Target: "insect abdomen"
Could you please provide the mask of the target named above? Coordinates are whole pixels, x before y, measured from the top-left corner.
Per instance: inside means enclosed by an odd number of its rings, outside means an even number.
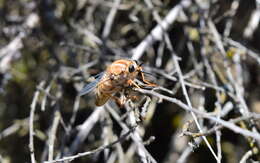
[[[95,102],[96,106],[101,106],[105,104],[109,99],[111,96],[112,95],[106,94],[101,93],[103,92],[98,92],[96,95],[96,101]]]

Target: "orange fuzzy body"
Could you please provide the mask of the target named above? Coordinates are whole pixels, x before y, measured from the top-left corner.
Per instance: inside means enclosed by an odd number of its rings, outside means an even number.
[[[134,80],[137,76],[139,72],[140,68],[135,61],[122,59],[114,62],[109,66],[108,66],[104,75],[100,81],[96,89],[96,105],[99,106],[104,105],[109,99],[112,96],[116,93],[122,90],[123,88],[128,87],[132,84],[131,83],[130,81]],[[129,72],[129,68],[130,66],[134,66],[135,67],[135,71],[131,72]]]

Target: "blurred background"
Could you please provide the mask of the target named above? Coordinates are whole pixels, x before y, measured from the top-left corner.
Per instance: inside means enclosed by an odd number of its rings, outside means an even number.
[[[126,115],[126,109],[120,109],[111,101],[102,108],[95,108],[93,92],[80,98],[77,95],[84,85],[93,80],[93,76],[105,70],[106,66],[118,58],[132,58],[133,51],[158,24],[158,19],[163,20],[170,11],[179,4],[183,6],[174,23],[170,25],[167,34],[173,48],[178,57],[181,70],[188,82],[196,85],[187,87],[188,94],[194,108],[201,108],[208,112],[214,112],[218,102],[222,108],[230,108],[222,118],[226,120],[243,115],[242,102],[232,96],[237,94],[236,83],[241,89],[245,104],[250,112],[260,113],[260,30],[259,26],[260,14],[260,2],[256,0],[215,0],[211,1],[203,0],[186,1],[170,0],[72,0],[0,0],[0,162],[6,163],[17,162],[31,162],[29,146],[29,124],[30,114],[34,108],[34,151],[37,162],[42,162],[48,160],[50,138],[54,138],[53,158],[57,159],[70,154],[92,150],[117,138],[123,133],[119,124],[107,109],[112,108],[120,116]],[[144,101],[150,100],[145,121],[140,124],[143,141],[156,138],[145,146],[148,151],[157,162],[216,162],[208,147],[200,138],[196,138],[196,144],[190,136],[179,137],[185,123],[192,119],[190,114],[175,104],[150,96],[141,95]],[[154,75],[146,75],[149,80],[170,91],[158,90],[163,94],[176,98],[186,103],[172,57],[172,52],[164,41],[157,41],[147,48],[139,60],[144,63],[144,69]],[[239,162],[247,151],[256,150],[247,160],[247,162],[259,161],[259,144],[244,136],[224,128],[221,132],[222,162],[229,163]],[[140,162],[132,141],[128,139],[118,146],[87,156],[74,160],[73,162]],[[71,151],[72,145],[82,129],[80,127],[89,119],[94,117],[95,120],[78,145]],[[251,120],[255,122],[245,121],[238,126],[251,130],[254,126],[255,132],[259,132],[259,121]],[[217,150],[216,135],[214,131],[206,137],[216,153]],[[213,29],[217,31],[224,49],[224,53],[220,50],[219,43],[215,41]],[[212,128],[215,124],[206,120],[200,122],[205,130]],[[233,83],[226,74],[226,66],[230,67],[234,79]],[[209,76],[209,67],[211,67],[215,81]],[[137,104],[139,108],[145,104]],[[96,109],[104,109],[97,113]],[[180,161],[181,157],[187,157]]]

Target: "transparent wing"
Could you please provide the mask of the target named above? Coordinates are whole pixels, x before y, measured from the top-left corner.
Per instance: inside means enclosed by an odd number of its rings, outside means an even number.
[[[101,73],[100,73],[94,76],[95,78],[96,79],[92,82],[88,84],[79,92],[79,96],[85,95],[86,94],[92,91],[97,85],[104,75],[104,72],[103,72]]]

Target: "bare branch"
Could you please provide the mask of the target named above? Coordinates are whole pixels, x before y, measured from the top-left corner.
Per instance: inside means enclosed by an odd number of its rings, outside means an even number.
[[[136,127],[134,127],[129,130],[129,131],[124,134],[118,139],[111,143],[107,145],[101,146],[93,150],[81,153],[76,154],[76,155],[64,157],[64,158],[59,159],[51,161],[47,161],[44,163],[51,163],[67,161],[70,162],[76,159],[77,158],[83,157],[88,155],[92,155],[92,154],[100,152],[108,148],[110,148],[116,144],[123,141],[134,131]]]
[[[182,8],[181,4],[178,4],[172,9],[171,10],[160,24],[157,25],[151,32],[134,50],[133,48],[133,54],[132,59],[136,60],[140,59],[146,49],[154,43],[155,41],[162,40],[164,33],[169,29],[171,24],[173,24],[177,17],[179,13]]]
[[[34,120],[34,116],[36,108],[37,101],[40,93],[38,90],[35,93],[30,107],[31,107],[30,115],[29,128],[29,145],[31,160],[32,163],[35,163],[36,162],[34,150],[34,142],[33,138],[34,134],[34,124],[33,126]],[[43,87],[45,83],[43,80],[39,85],[41,87]]]
[[[241,128],[231,123],[215,117],[211,116],[207,113],[200,111],[197,109],[190,107],[182,102],[176,99],[177,98],[173,98],[157,93],[157,92],[141,89],[137,89],[139,92],[147,94],[152,95],[165,100],[176,104],[182,108],[187,111],[191,111],[207,119],[211,120],[220,124],[236,133],[238,133],[242,135],[251,137],[257,140],[260,140],[260,135],[259,133],[255,133]],[[254,114],[255,119],[260,117],[260,114]]]
[[[81,145],[84,141],[88,135],[91,130],[99,119],[100,115],[104,113],[104,109],[103,107],[99,107],[94,110],[94,111],[79,128],[79,132],[75,138],[69,149],[70,149],[69,152],[67,152],[66,156],[74,154],[78,149],[79,145]]]

